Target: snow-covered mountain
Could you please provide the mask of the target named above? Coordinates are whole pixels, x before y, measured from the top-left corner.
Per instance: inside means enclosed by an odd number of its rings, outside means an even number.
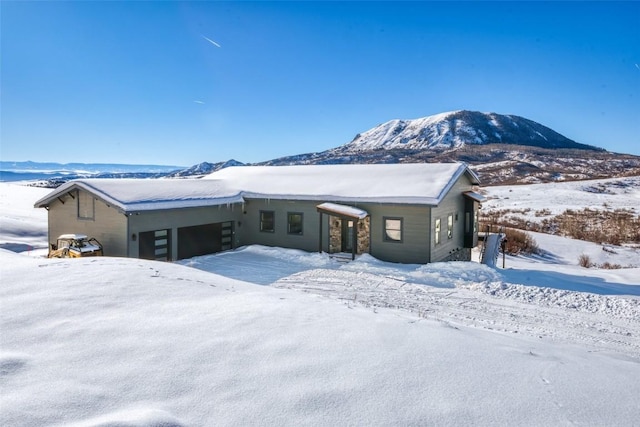
[[[220,169],[232,166],[241,166],[245,164],[233,159],[229,160],[224,162],[211,163],[207,162],[203,162],[188,168],[176,171],[165,176],[171,178],[184,177],[197,177],[206,175],[214,172]]]
[[[640,156],[612,153],[600,148],[576,142],[534,121],[514,115],[503,115],[462,110],[411,120],[391,120],[359,134],[350,142],[329,150],[280,158],[262,163],[271,165],[310,164],[441,162],[466,161],[479,175],[484,185],[549,182],[640,175]]]
[[[340,148],[350,151],[363,151],[379,149],[404,149],[423,150],[427,149],[444,150],[457,149],[467,145],[483,145],[497,143],[560,149],[565,148],[574,149],[603,150],[596,147],[578,143],[536,122],[519,116],[461,110],[410,120],[391,120],[356,136],[352,141]]]

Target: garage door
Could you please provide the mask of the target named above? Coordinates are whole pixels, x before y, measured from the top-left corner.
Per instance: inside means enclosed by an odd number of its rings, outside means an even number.
[[[171,259],[171,251],[170,236],[171,234],[169,229],[165,229],[163,230],[158,230],[139,233],[139,257],[143,259],[167,261]]]
[[[178,259],[182,259],[219,252],[225,250],[232,249],[233,222],[225,222],[223,223],[214,223],[196,226],[184,227],[178,229]]]

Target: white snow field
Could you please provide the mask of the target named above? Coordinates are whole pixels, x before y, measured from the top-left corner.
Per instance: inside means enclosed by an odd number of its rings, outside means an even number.
[[[640,269],[600,270],[577,267],[576,253],[600,250],[622,265],[638,265],[635,249],[613,247],[616,255],[582,242],[535,234],[545,254],[538,258],[506,257],[506,270],[473,263],[441,263],[426,265],[402,265],[381,262],[367,255],[345,264],[321,254],[258,246],[172,263],[108,257],[66,260],[43,258],[45,250],[22,250],[25,246],[46,248],[46,215],[34,216],[33,202],[42,196],[42,190],[0,183],[0,243],[21,253],[0,249],[0,426],[175,426],[352,425],[373,426],[418,425],[557,425],[620,426],[637,425],[640,388]]]
[[[502,209],[530,210],[517,215],[535,221],[554,215],[558,215],[568,209],[581,210],[585,208],[598,209],[630,209],[640,216],[640,176],[630,176],[632,177],[592,180],[509,186],[495,186],[483,188],[489,200],[483,204],[483,210]],[[536,216],[534,212],[547,209],[550,214]]]

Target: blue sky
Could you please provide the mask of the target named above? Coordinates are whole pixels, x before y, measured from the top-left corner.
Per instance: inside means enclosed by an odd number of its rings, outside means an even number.
[[[539,122],[576,141],[615,151],[640,155],[640,2],[127,2],[4,2],[0,2],[1,26],[1,159],[17,161],[100,162],[187,165],[231,159],[252,162],[332,148],[347,143],[357,134],[392,119],[410,119],[460,109],[518,115]]]

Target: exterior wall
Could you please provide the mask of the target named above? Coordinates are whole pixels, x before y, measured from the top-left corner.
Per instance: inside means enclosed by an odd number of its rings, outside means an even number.
[[[368,251],[364,245],[358,248],[359,253],[368,252],[373,256],[384,261],[411,263],[429,263],[430,208],[426,206],[351,203],[343,203],[363,209],[369,213],[369,221],[361,221],[363,227],[359,229],[358,241],[363,244],[366,240],[362,234],[369,228],[370,235]],[[299,249],[311,252],[319,249],[319,214],[315,208],[321,201],[294,201],[251,199],[246,202],[240,234],[240,241],[242,245],[256,244]],[[403,242],[389,242],[384,240],[384,217],[399,217],[403,219]],[[304,229],[303,235],[287,235],[287,212],[303,212]],[[260,232],[260,214],[262,210],[275,212],[275,223],[274,232]],[[330,219],[336,221],[335,217],[328,215],[322,215],[323,219],[322,233],[323,243],[323,251],[329,251]],[[333,245],[340,245],[339,241],[334,237]]]
[[[342,220],[338,217],[333,216],[329,216],[329,242],[328,253],[334,253],[342,251]]]
[[[128,215],[129,223],[129,228],[125,238],[128,243],[128,257],[139,257],[138,235],[142,232],[171,229],[171,259],[175,260],[178,253],[178,228],[192,226],[231,221],[242,221],[242,205],[238,204],[207,207],[199,207],[152,211],[145,211]],[[241,245],[239,236],[235,234],[233,241],[233,248]]]
[[[68,233],[85,234],[96,239],[104,246],[104,256],[127,256],[126,240],[127,232],[127,217],[98,199],[92,197],[90,193],[84,192],[83,197],[93,198],[94,207],[93,219],[78,218],[78,192],[83,190],[72,190],[71,195],[67,194],[61,197],[62,201],[56,200],[49,205],[48,215],[49,239],[50,244],[55,243],[59,235]]]
[[[312,201],[298,201],[255,199],[246,200],[241,226],[237,228],[242,245],[256,244],[268,246],[275,246],[303,250],[311,252],[320,250],[318,240],[320,231],[319,220],[320,215],[315,208],[320,202]],[[303,235],[288,234],[287,230],[288,212],[303,214]],[[274,211],[274,232],[260,231],[260,211]],[[328,215],[323,215],[323,248],[327,251],[328,243]]]
[[[370,253],[370,217],[366,217],[366,218],[359,220],[358,224],[357,239],[357,254]]]
[[[465,205],[465,199],[462,193],[471,190],[472,186],[471,182],[467,176],[463,175],[454,186],[444,199],[439,206],[433,208],[430,228],[432,235],[430,242],[432,256],[430,262],[436,262],[458,260],[470,261],[471,257],[471,250],[464,248],[464,233],[465,223],[464,219]],[[441,221],[440,244],[435,244],[435,235],[436,221],[439,217]],[[447,219],[450,214],[453,215],[453,229],[452,238],[448,238],[447,231]]]
[[[376,258],[384,261],[404,263],[416,263],[421,264],[429,262],[430,256],[430,227],[430,207],[421,205],[404,205],[368,204],[352,204],[368,212],[370,216],[370,254]],[[402,242],[384,241],[384,217],[402,218]]]

